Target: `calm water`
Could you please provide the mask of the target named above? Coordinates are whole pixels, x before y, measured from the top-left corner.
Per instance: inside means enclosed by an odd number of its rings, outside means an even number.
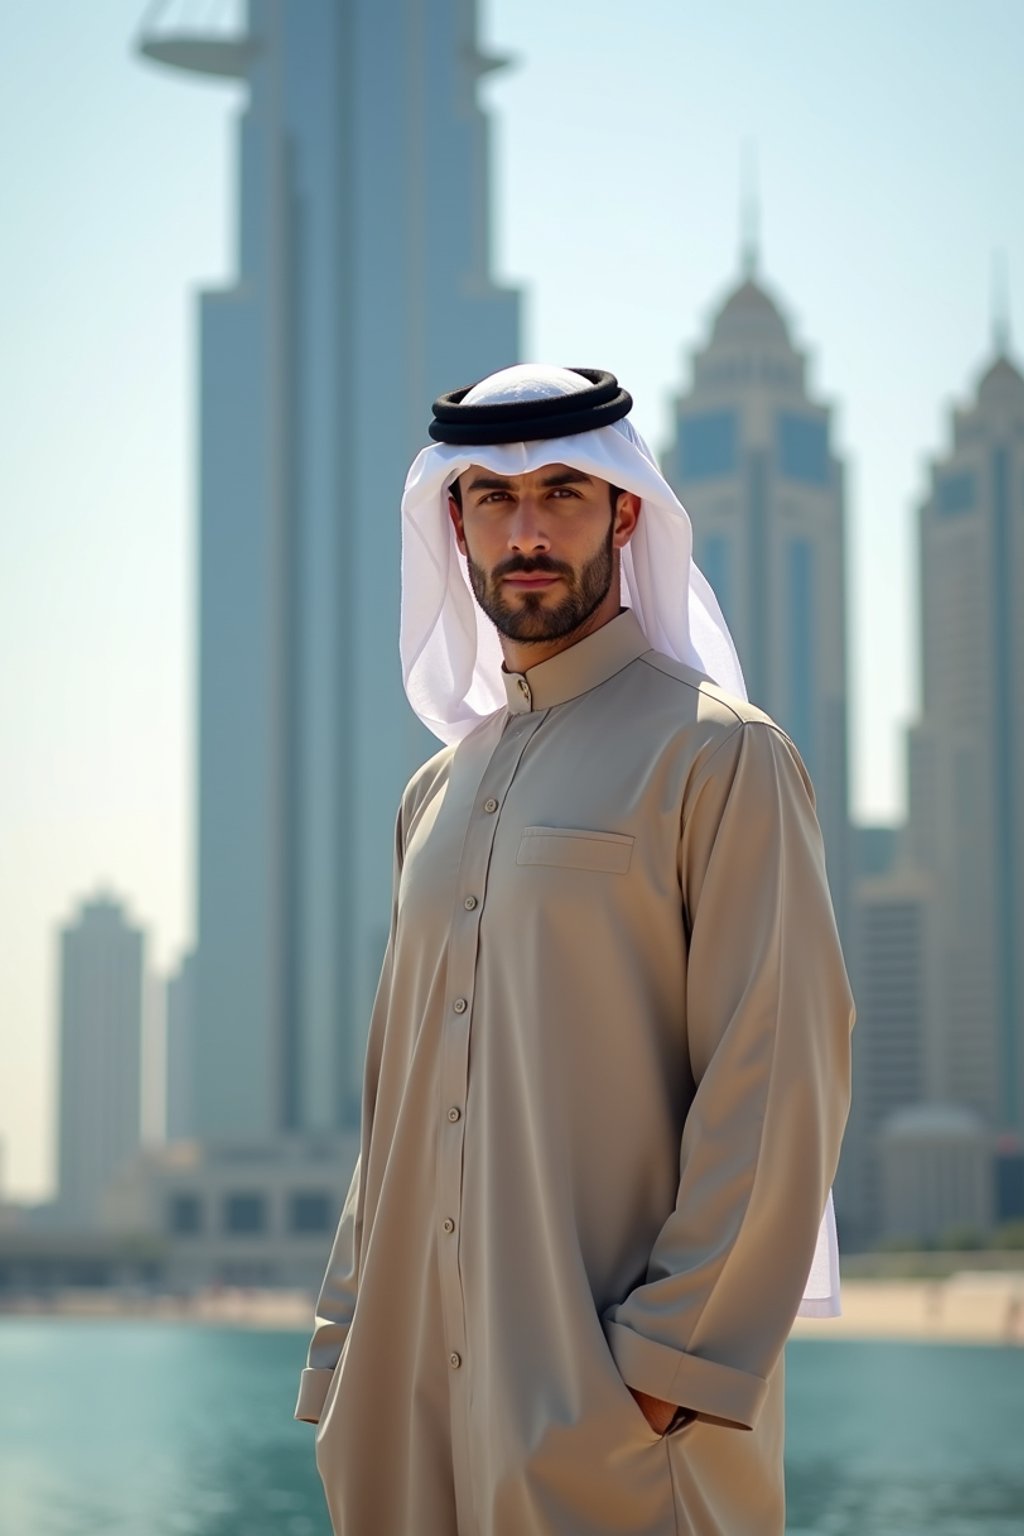
[[[251,1333],[153,1323],[2,1319],[0,1323],[0,1534],[8,1536],[330,1536],[312,1456],[312,1429],[289,1419],[306,1337],[295,1333]],[[1024,1350],[797,1340],[789,1347],[789,1529],[793,1536],[1024,1536]]]

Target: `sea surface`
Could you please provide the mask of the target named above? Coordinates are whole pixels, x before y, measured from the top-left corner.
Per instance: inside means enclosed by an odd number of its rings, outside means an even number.
[[[4,1318],[0,1320],[0,1536],[331,1536],[313,1460],[313,1428],[290,1419],[306,1336],[295,1332],[255,1332],[149,1321]],[[790,1536],[1024,1536],[1024,1349],[796,1339],[788,1349],[788,1491]]]

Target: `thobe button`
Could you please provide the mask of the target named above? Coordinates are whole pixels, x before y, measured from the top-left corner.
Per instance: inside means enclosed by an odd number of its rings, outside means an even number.
[[[452,1234],[455,1229],[455,1223],[453,1219],[449,1217],[443,1221],[443,1229],[446,1234]]]
[[[461,1117],[461,1112],[459,1108],[453,1105],[447,1112],[449,1122],[455,1123],[458,1122]]]
[[[498,807],[498,803],[497,799],[491,797],[484,801],[484,810],[489,813],[492,813],[496,811]]]
[[[466,1010],[468,1005],[466,999],[460,997],[456,999],[453,1004],[454,1011],[458,1014],[463,1014]]]
[[[460,1367],[462,1362],[461,1357],[457,1352],[452,1352],[449,1356],[449,1364],[452,1369],[456,1370]]]
[[[467,911],[472,911],[477,907],[478,903],[476,896],[467,896],[464,901],[464,906]]]
[[[525,679],[521,676],[517,681],[517,687],[520,694],[526,702],[530,700],[530,688]]]

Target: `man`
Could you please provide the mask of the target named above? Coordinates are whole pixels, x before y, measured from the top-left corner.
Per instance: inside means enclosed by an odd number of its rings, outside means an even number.
[[[811,787],[792,742],[746,699],[733,645],[713,595],[691,561],[689,521],[626,417],[632,401],[610,374],[522,365],[436,402],[431,446],[412,465],[404,499],[402,667],[414,709],[449,744],[409,782],[397,821],[392,926],[367,1048],[361,1154],[327,1269],[296,1416],[318,1422],[317,1459],[337,1536],[776,1536],[784,1530],[782,1348],[797,1310],[834,1311],[837,1270],[829,1193],[848,1105],[851,999],[833,919]]]

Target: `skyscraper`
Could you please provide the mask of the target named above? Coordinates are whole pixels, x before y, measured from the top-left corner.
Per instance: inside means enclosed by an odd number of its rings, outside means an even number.
[[[431,398],[518,357],[518,300],[490,282],[487,123],[475,100],[478,78],[499,63],[477,48],[474,0],[250,1],[242,35],[196,34],[151,18],[142,53],[169,66],[246,81],[249,95],[240,123],[238,280],[201,300],[198,858],[195,1126],[199,1135],[259,1137],[345,1125],[357,1114],[364,1038],[389,918],[393,819],[404,780],[437,746],[406,707],[398,662],[400,531],[398,512],[404,469],[424,440]]]
[[[1009,357],[1007,327],[997,324],[994,358],[981,377],[974,402],[954,411],[952,447],[932,465],[930,493],[920,509],[922,718],[911,735],[909,853],[931,875],[936,932],[934,994],[939,1001],[934,1046],[941,1095],[974,1109],[991,1132],[1024,1133],[1024,802],[1020,791],[1024,778],[1024,378]]]
[[[846,1236],[861,1242],[877,1237],[882,1221],[882,1178],[880,1137],[893,1116],[937,1094],[929,1072],[929,887],[926,877],[902,869],[857,879],[852,894],[852,943],[848,961],[855,979],[858,1019],[853,1039],[853,1093],[837,1188],[837,1204]]]
[[[736,641],[750,698],[770,713],[794,738],[815,786],[837,916],[845,938],[848,901],[847,683],[846,679],[843,469],[831,450],[829,409],[807,395],[804,356],[795,348],[779,306],[758,280],[756,250],[748,243],[742,280],[717,312],[708,344],[694,353],[692,387],[675,401],[675,435],[663,459],[665,472],[693,520],[695,558],[715,590]]]
[[[183,956],[176,971],[167,979],[165,993],[165,1050],[164,1054],[165,1124],[166,1140],[173,1141],[190,1138],[195,1134],[194,1107],[196,1080],[195,1056],[196,1048],[195,1025],[195,954],[190,952]]]
[[[59,1031],[58,1204],[63,1221],[87,1227],[99,1218],[104,1194],[117,1171],[137,1152],[140,1144],[140,1062],[142,1026],[144,934],[129,924],[119,903],[101,894],[83,905],[76,919],[61,930],[59,958]]]

